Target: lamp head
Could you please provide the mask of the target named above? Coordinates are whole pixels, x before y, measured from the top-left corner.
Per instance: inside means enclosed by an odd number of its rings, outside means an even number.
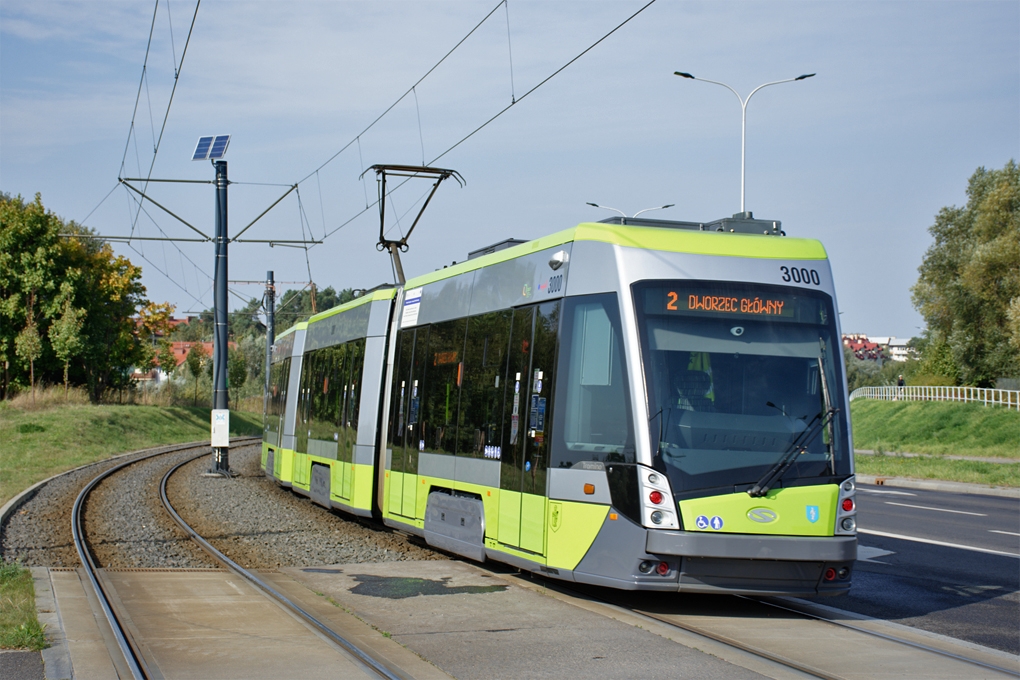
[[[814,73],[810,73],[812,74],[808,74],[802,75],[794,79],[796,81],[800,81],[809,78],[813,77],[817,74]]]
[[[677,71],[673,74],[687,79],[696,79],[693,75],[689,73]]]

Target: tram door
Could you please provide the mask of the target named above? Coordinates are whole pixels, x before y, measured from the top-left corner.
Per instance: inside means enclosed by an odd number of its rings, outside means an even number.
[[[533,307],[515,310],[512,325],[504,405],[502,462],[501,463],[498,542],[540,555],[545,555],[546,504],[546,478],[549,444],[548,437],[551,415],[559,308],[557,301]]]

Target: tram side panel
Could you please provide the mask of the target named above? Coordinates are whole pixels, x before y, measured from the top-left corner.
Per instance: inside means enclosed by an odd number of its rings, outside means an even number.
[[[604,471],[591,470],[559,475],[560,486],[551,485],[550,452],[553,426],[561,318],[571,242],[562,240],[536,252],[524,247],[503,257],[491,256],[483,267],[435,281],[409,281],[404,308],[417,307],[400,315],[402,324],[396,339],[390,395],[385,517],[387,524],[424,535],[430,543],[473,557],[481,555],[538,570],[573,566],[582,558],[609,513],[608,482]],[[443,526],[444,517],[453,519],[455,527]],[[600,489],[587,495],[585,483]],[[562,497],[549,498],[553,488]]]
[[[333,507],[362,516],[372,516],[372,507],[376,435],[388,322],[394,293],[393,289],[385,289],[316,316],[308,321],[301,379],[301,394],[297,407],[297,429],[293,489],[326,507]]]

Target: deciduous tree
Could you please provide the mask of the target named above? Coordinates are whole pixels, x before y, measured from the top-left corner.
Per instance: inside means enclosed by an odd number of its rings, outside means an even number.
[[[943,207],[929,231],[935,239],[919,268],[920,277],[912,290],[914,304],[927,321],[929,350],[940,353],[938,361],[943,370],[956,370],[963,384],[991,387],[999,377],[1020,378],[1020,219],[1020,170],[1012,159],[1000,170],[978,169],[969,180],[966,207]]]

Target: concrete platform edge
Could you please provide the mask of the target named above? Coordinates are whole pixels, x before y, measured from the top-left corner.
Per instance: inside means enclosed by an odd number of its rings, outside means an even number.
[[[859,483],[911,489],[937,491],[953,493],[1002,497],[1020,499],[1020,488],[992,487],[976,484],[931,480],[922,480],[910,478],[856,474],[856,479]]]
[[[47,640],[50,646],[41,652],[46,680],[71,680],[74,676],[69,651],[62,621],[50,577],[49,569],[44,567],[31,567],[35,597],[36,610],[39,621],[45,628]]]

